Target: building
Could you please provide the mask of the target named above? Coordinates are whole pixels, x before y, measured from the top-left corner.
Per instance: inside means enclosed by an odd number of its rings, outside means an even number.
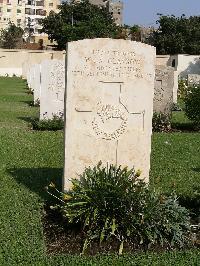
[[[41,32],[41,27],[39,24],[39,20],[43,18],[48,15],[49,15],[50,11],[58,12],[58,5],[60,4],[60,0],[0,0],[0,29],[4,29],[9,25],[9,21],[20,27],[24,29],[27,35],[31,32],[34,35],[39,35]]]
[[[109,10],[113,17],[117,25],[122,25],[123,23],[123,2],[121,1],[109,1]]]
[[[10,22],[14,23],[14,24],[23,29],[25,33],[24,35],[24,39],[30,42],[37,42],[41,39],[43,39],[44,44],[49,44],[48,37],[47,35],[41,32],[42,27],[39,23],[39,20],[44,18],[44,17],[48,16],[51,11],[58,12],[58,7],[60,4],[61,0],[0,0],[0,30],[7,28]],[[110,12],[118,25],[121,25],[122,23],[123,4],[121,1],[111,0],[110,1],[106,0],[90,0],[90,3],[95,5],[107,7]],[[75,0],[75,2],[79,2],[82,0]]]
[[[112,15],[117,25],[122,25],[123,23],[123,2],[118,0],[89,0],[90,3],[95,5],[107,7],[109,11]],[[75,2],[79,2],[82,0],[75,0]]]

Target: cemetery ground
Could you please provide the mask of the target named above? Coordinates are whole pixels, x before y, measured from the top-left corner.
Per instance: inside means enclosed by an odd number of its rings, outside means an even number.
[[[63,146],[63,131],[32,131],[29,126],[30,119],[38,116],[38,107],[29,106],[33,99],[32,95],[27,94],[26,82],[18,78],[0,78],[0,138],[1,142],[0,151],[0,245],[0,265],[68,265],[191,265],[197,265],[200,260],[200,250],[196,248],[185,250],[177,250],[166,252],[138,252],[121,256],[114,255],[107,255],[85,256],[61,254],[49,254],[45,242],[42,222],[44,211],[44,206],[47,200],[51,200],[44,189],[51,181],[55,182],[59,189],[62,178],[64,157]],[[175,189],[182,203],[197,213],[199,206],[200,176],[200,132],[177,132],[171,133],[154,133],[152,139],[151,182],[156,188],[168,193]],[[184,114],[175,114],[175,122],[180,124]]]

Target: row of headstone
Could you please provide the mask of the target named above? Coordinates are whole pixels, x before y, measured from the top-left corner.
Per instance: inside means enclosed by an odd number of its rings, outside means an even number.
[[[27,80],[29,87],[33,90],[34,96],[34,105],[40,104],[40,119],[51,119],[55,116],[63,117],[64,109],[64,101],[65,79],[65,67],[64,60],[46,60],[39,64],[34,65],[27,71]],[[171,112],[171,107],[173,103],[173,98],[174,72],[172,67],[156,66],[155,72],[154,91],[154,97],[153,108],[154,112],[160,112],[168,114]]]
[[[55,59],[51,60],[45,60],[40,63],[42,64],[36,64],[31,66],[27,73],[27,81],[29,88],[33,91],[34,99],[34,105],[40,105],[40,119],[52,119],[53,116],[62,117],[64,110],[64,101],[65,79],[65,65],[64,60],[58,60]]]
[[[64,111],[64,102],[65,80],[65,64],[63,60],[54,60],[48,61],[50,60],[46,61],[43,61],[41,65],[41,81],[40,104],[40,119],[52,119],[55,114],[58,117],[63,117]]]
[[[169,67],[155,67],[155,48],[145,44],[131,41],[107,39],[92,39],[68,43],[67,54],[67,66],[60,60],[47,60],[38,65],[33,65],[27,72],[27,81],[30,87],[34,92],[34,103],[40,102],[40,119],[48,119],[56,115],[62,115],[65,109],[65,159],[64,182],[64,190],[70,189],[71,184],[70,179],[81,174],[86,167],[95,165],[100,162],[120,165],[142,170],[141,177],[148,181],[150,164],[151,141],[153,106],[155,111],[169,113],[173,99],[173,69]],[[67,81],[65,87],[65,76]]]

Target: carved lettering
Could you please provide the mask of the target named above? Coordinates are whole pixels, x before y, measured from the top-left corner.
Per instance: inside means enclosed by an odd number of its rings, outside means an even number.
[[[64,64],[60,62],[56,62],[52,67],[50,72],[50,76],[48,88],[49,90],[59,92],[57,91],[63,92],[64,90],[65,75],[65,71]]]
[[[142,56],[138,56],[133,52],[119,51],[115,51],[93,50],[90,57],[84,57],[84,61],[83,65],[79,66],[79,68],[72,70],[72,74],[79,77],[83,76],[84,77],[97,77],[104,78],[102,77],[115,78],[131,78],[129,77],[143,78],[144,66],[143,60]],[[147,76],[148,78],[148,73]]]

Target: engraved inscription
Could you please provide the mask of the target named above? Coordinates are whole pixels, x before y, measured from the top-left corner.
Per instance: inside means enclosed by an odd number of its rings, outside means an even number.
[[[50,80],[49,84],[48,89],[54,91],[63,91],[64,89],[65,75],[65,71],[64,64],[60,62],[56,62],[52,67],[50,73]]]
[[[92,122],[92,126],[97,136],[101,137],[102,139],[111,140],[117,140],[125,131],[127,127],[127,123],[128,119],[126,113],[121,110],[119,106],[107,105],[103,105],[100,101],[97,106],[97,114]]]
[[[78,66],[72,70],[72,74],[79,77],[83,76],[84,77],[93,77],[104,78],[102,77],[111,78],[131,78],[129,77],[143,78],[144,68],[144,60],[142,56],[137,56],[134,52],[118,51],[113,50],[109,51],[99,50],[93,50],[88,58],[84,56],[83,63]]]

